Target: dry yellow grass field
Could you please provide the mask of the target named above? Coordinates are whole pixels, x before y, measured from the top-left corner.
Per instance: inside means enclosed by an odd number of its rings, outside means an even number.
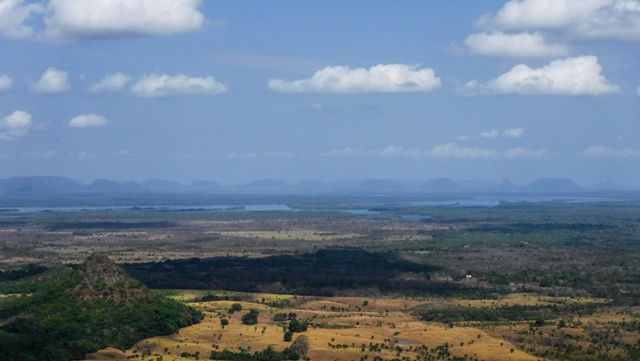
[[[597,298],[575,297],[558,297],[546,296],[528,293],[512,293],[502,298],[494,300],[485,300],[481,299],[477,300],[464,300],[452,298],[446,300],[446,304],[455,304],[461,306],[481,308],[487,307],[510,306],[534,306],[558,304],[573,304],[578,303],[582,304],[589,303],[607,303],[609,300]]]
[[[291,343],[283,341],[283,324],[273,321],[274,314],[295,312],[299,320],[308,319],[313,325],[304,333],[296,333],[294,337],[303,334],[309,339],[309,359],[316,361],[357,361],[366,355],[370,361],[377,356],[388,360],[405,357],[416,361],[417,348],[423,345],[432,348],[448,344],[450,353],[457,356],[466,355],[488,361],[535,361],[537,358],[518,349],[511,343],[473,327],[448,327],[442,324],[422,322],[406,311],[425,301],[406,298],[322,297],[306,298],[267,294],[245,294],[258,302],[265,298],[265,303],[240,301],[216,301],[191,303],[205,314],[204,320],[199,324],[184,328],[174,335],[150,338],[139,342],[129,350],[106,349],[92,355],[90,359],[109,360],[139,359],[168,361],[181,360],[193,360],[196,352],[200,359],[208,359],[211,351],[227,349],[235,351],[243,350],[252,352],[262,350],[270,346],[277,350],[285,349]],[[241,318],[251,307],[261,311],[257,325],[242,325]],[[198,291],[175,292],[173,297],[186,300],[203,295]],[[268,303],[278,299],[288,299],[291,303],[290,307],[284,308],[269,307]],[[242,304],[243,311],[228,314],[228,309],[236,302]],[[223,328],[220,321],[223,316],[229,319],[229,325]]]

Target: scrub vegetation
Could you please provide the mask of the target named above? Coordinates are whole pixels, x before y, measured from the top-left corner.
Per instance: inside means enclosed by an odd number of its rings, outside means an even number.
[[[25,359],[73,360],[97,351],[93,359],[191,360],[195,359],[244,360],[420,360],[549,360],[623,361],[640,359],[640,204],[632,202],[574,203],[555,201],[536,203],[507,203],[493,207],[420,206],[389,202],[376,205],[374,214],[348,213],[345,209],[374,208],[372,199],[336,204],[334,199],[290,199],[297,212],[225,212],[207,211],[153,212],[142,208],[115,212],[40,213],[26,214],[7,212],[0,216],[0,343],[3,354],[19,354]],[[83,272],[83,261],[94,252],[104,252],[121,266],[93,267],[101,272]]]

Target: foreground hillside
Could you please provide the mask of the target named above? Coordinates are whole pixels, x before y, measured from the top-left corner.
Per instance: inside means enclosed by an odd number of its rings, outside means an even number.
[[[129,277],[106,257],[96,254],[74,269],[60,269],[9,284],[2,284],[1,293],[14,295],[0,299],[0,355],[12,355],[12,359],[24,361],[38,360],[59,361],[81,359],[87,354],[108,346],[123,348],[130,346],[138,340],[151,336],[175,333],[180,328],[195,323],[201,319],[200,313],[180,303],[153,292]]]
[[[280,361],[309,359],[314,361],[355,360],[419,361],[440,360],[463,361],[535,361],[541,359],[521,350],[512,342],[500,337],[496,337],[478,327],[462,326],[448,326],[441,323],[423,321],[411,310],[429,300],[404,297],[322,297],[264,294],[229,293],[175,290],[173,295],[190,303],[205,313],[205,321],[181,330],[176,334],[151,338],[139,342],[130,349],[122,351],[107,348],[91,356],[92,360],[114,360],[145,359],[169,361],[185,361],[199,359],[263,361]],[[247,314],[257,313],[255,323],[247,321]],[[295,349],[297,354],[291,356],[290,349]]]
[[[141,360],[184,361],[202,359],[238,361],[280,361],[309,359],[315,361],[432,361],[627,361],[639,359],[637,323],[638,307],[623,309],[612,307],[605,299],[551,296],[523,293],[516,293],[493,299],[467,299],[454,297],[360,296],[344,296],[332,297],[194,290],[165,290],[170,296],[200,309],[206,315],[202,322],[182,329],[175,334],[144,339],[127,350],[105,349],[90,356],[90,360]]]

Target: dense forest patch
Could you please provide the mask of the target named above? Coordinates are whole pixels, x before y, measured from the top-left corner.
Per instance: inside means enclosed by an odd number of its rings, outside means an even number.
[[[34,283],[22,282],[32,289],[33,293],[0,299],[0,355],[11,355],[12,359],[24,361],[62,361],[80,359],[86,355],[108,346],[123,348],[129,347],[139,340],[150,336],[175,333],[179,328],[198,322],[201,318],[200,313],[178,302],[164,297],[148,289],[138,282],[131,279],[116,266],[97,256],[74,270],[55,270],[56,274],[38,278],[37,287],[33,288]]]
[[[430,265],[410,262],[392,253],[373,253],[358,249],[324,249],[316,252],[297,255],[282,255],[259,258],[233,257],[221,257],[205,259],[171,260],[162,262],[129,264],[123,265],[128,272],[151,288],[219,289],[252,292],[264,291],[313,295],[331,295],[352,290],[365,289],[383,292],[403,291],[411,293],[432,294],[440,295],[460,292],[463,287],[449,282],[431,280],[430,275],[441,268]]]

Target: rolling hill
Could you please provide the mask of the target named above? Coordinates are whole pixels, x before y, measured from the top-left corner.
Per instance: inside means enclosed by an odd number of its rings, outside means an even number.
[[[65,267],[11,283],[0,284],[0,293],[19,293],[23,295],[0,298],[0,355],[12,355],[12,359],[26,361],[46,360],[59,361],[82,359],[85,355],[106,347],[125,348],[146,337],[175,333],[179,328],[199,322],[202,317],[200,313],[182,304],[158,294],[131,278],[118,266],[113,263],[104,255],[94,254],[82,264],[74,268]]]

